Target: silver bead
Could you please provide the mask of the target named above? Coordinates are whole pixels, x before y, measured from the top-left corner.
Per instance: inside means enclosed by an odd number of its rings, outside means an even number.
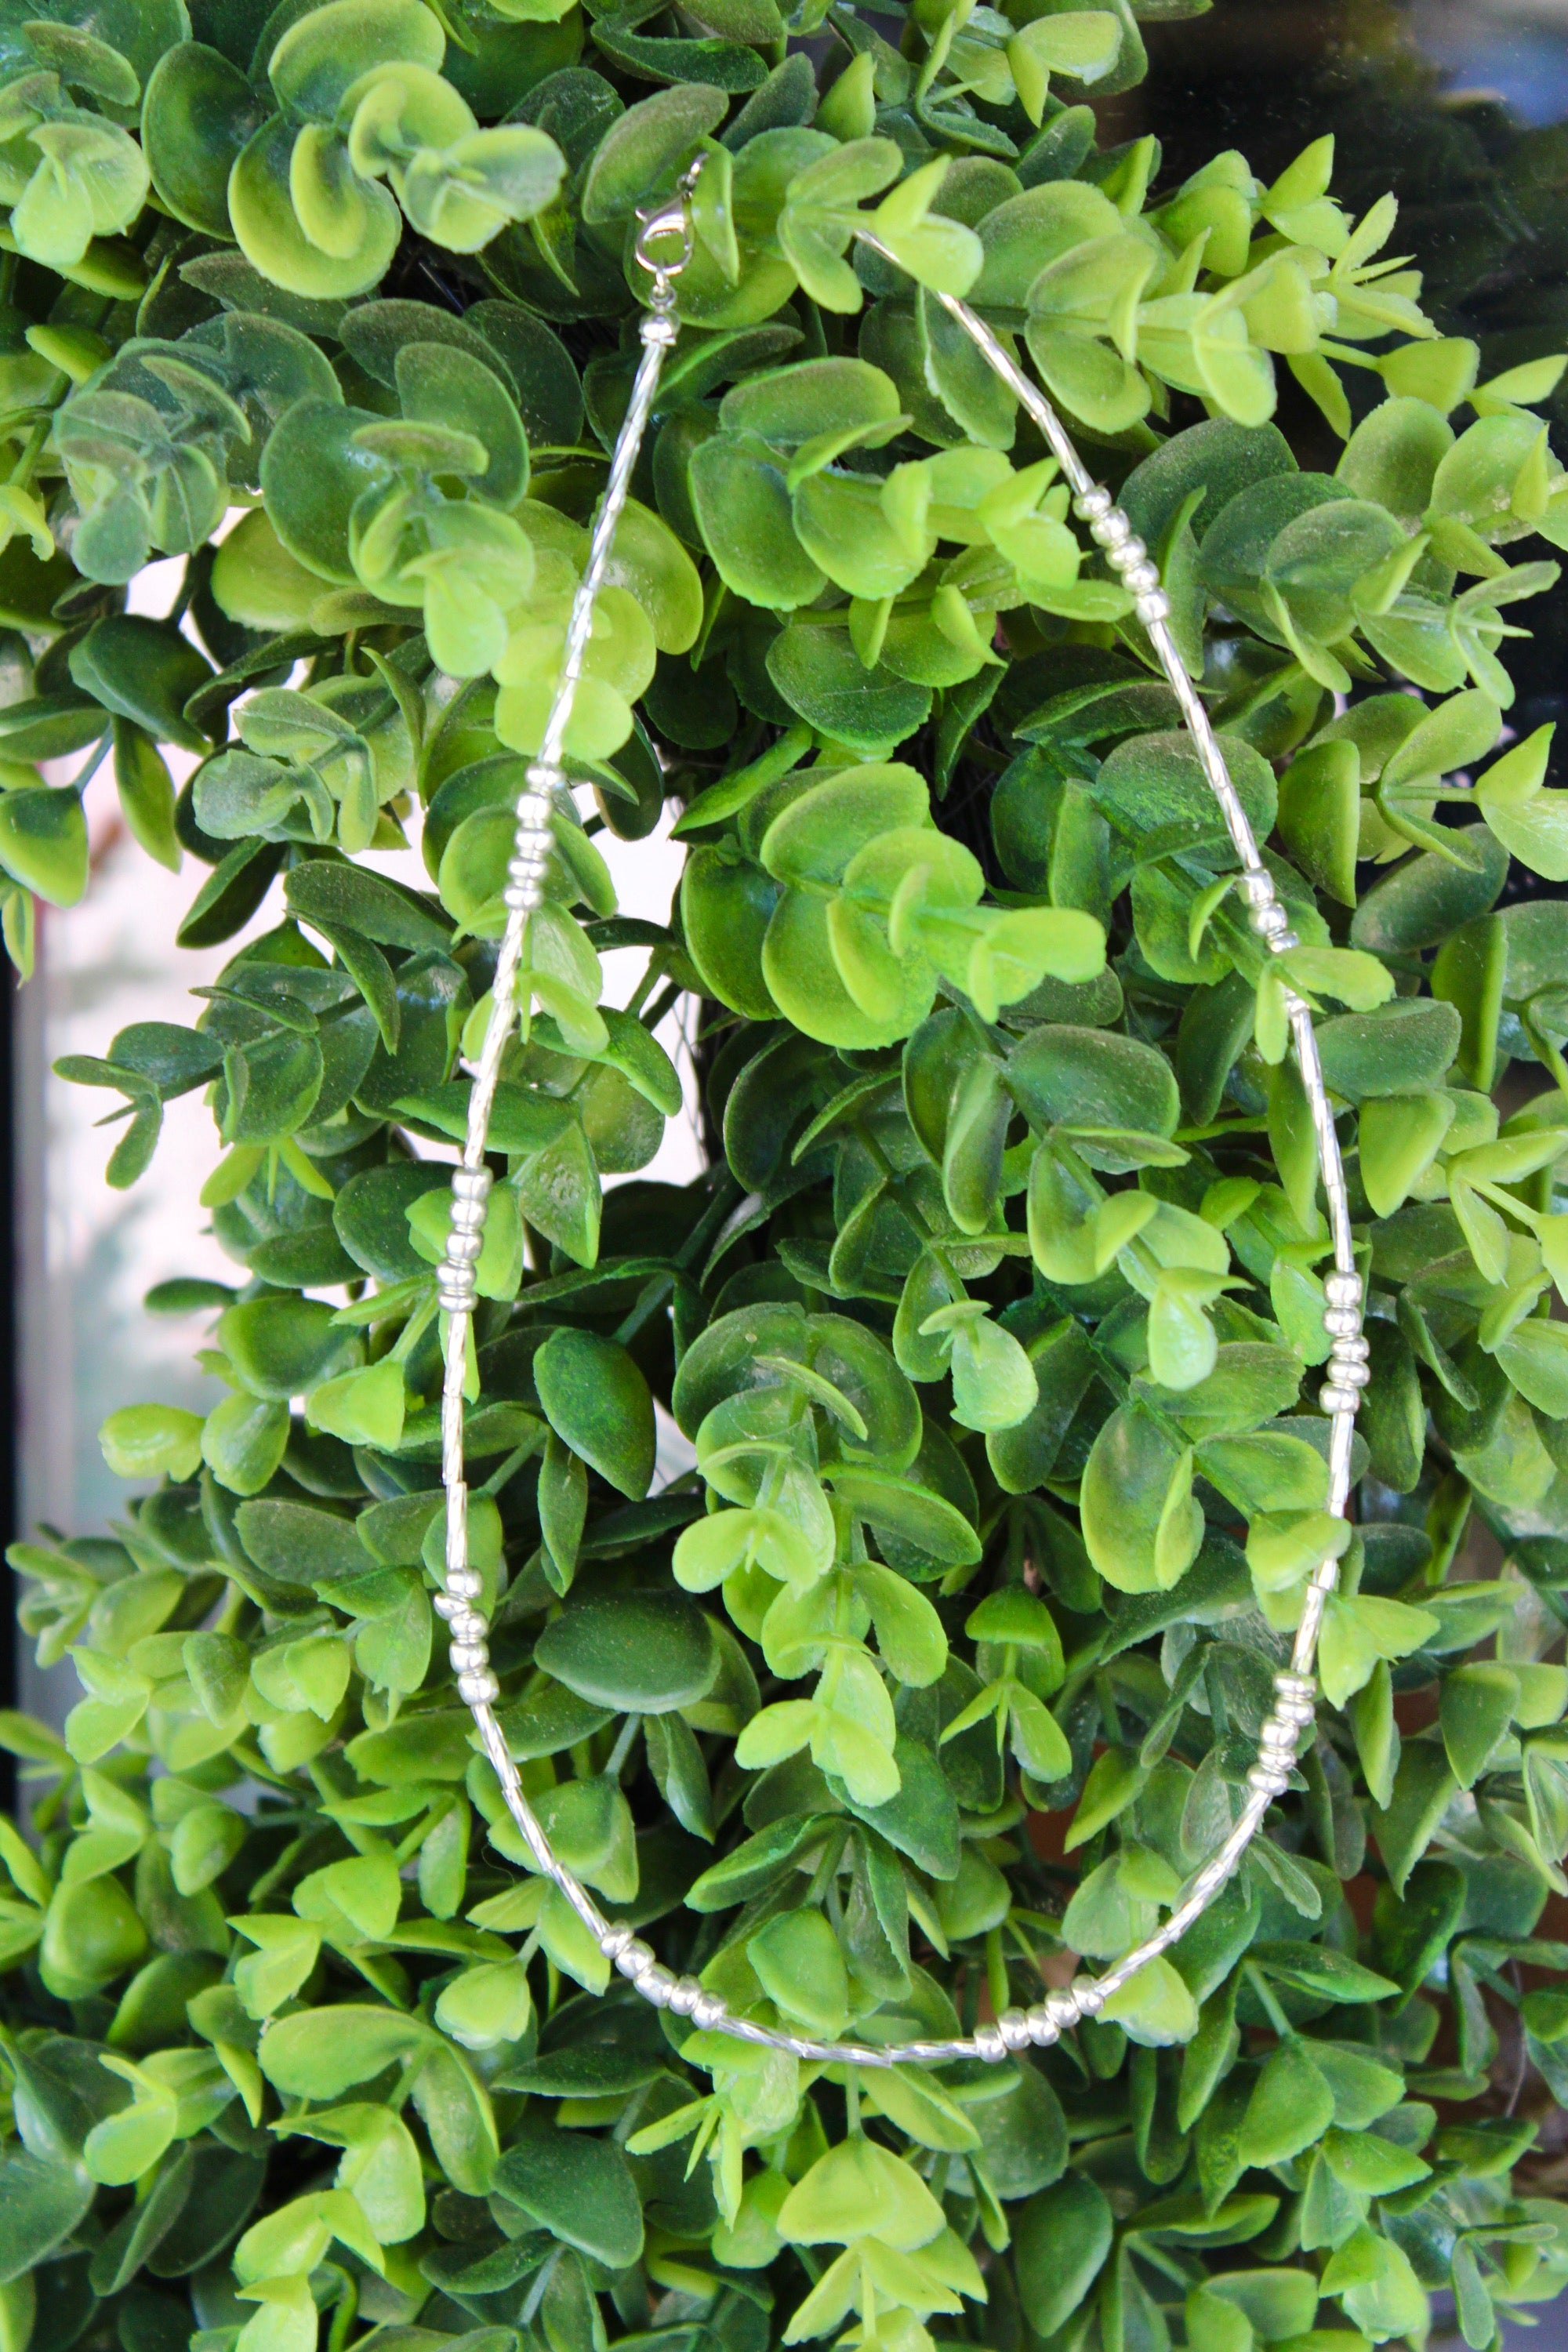
[[[1359,1410],[1362,1396],[1358,1389],[1331,1381],[1325,1383],[1320,1391],[1320,1402],[1323,1411],[1330,1415],[1343,1413],[1355,1414]]]
[[[675,319],[656,310],[644,318],[640,331],[642,341],[648,345],[657,344],[667,349],[672,348],[678,340],[679,329]]]
[[[1026,2013],[1031,2042],[1037,2047],[1048,2047],[1059,2040],[1061,2029],[1045,2003],[1032,2005]]]
[[[1026,2048],[1031,2041],[1031,2030],[1028,2016],[1022,2009],[1015,2007],[1005,2011],[996,2022],[1005,2046],[1010,2052]]]
[[[1072,1998],[1080,2016],[1092,2018],[1103,2008],[1106,1998],[1093,1979],[1081,1977],[1075,1979],[1070,1989]]]
[[[460,1316],[470,1313],[478,1293],[472,1286],[463,1288],[441,1282],[438,1278],[437,1292],[437,1304],[440,1309],[449,1316]]]
[[[483,1200],[488,1196],[493,1182],[492,1173],[487,1166],[472,1169],[459,1165],[453,1171],[451,1181],[452,1192],[456,1200]]]
[[[486,1669],[459,1675],[457,1686],[460,1696],[470,1707],[489,1704],[499,1696],[500,1686],[494,1674]]]
[[[673,2013],[681,2016],[690,2016],[701,1994],[702,1989],[698,1979],[691,1976],[684,1976],[674,1980],[668,2005]]]
[[[1274,1686],[1281,1700],[1288,1699],[1303,1704],[1310,1709],[1315,1698],[1315,1685],[1310,1677],[1299,1675],[1288,1670],[1282,1670],[1274,1676]]]
[[[727,2004],[721,1994],[700,1988],[699,1997],[691,2011],[693,2023],[700,2030],[708,2031],[716,2028],[727,2014]]]
[[[1008,2053],[1006,2042],[999,2026],[994,2023],[985,2023],[977,2027],[973,2037],[975,2054],[985,2063],[994,2063],[1001,2062]]]
[[[1273,1798],[1284,1793],[1289,1782],[1289,1774],[1285,1769],[1259,1761],[1250,1769],[1247,1776],[1248,1786]]]
[[[1057,2023],[1058,2032],[1069,2030],[1079,2022],[1081,2013],[1075,1986],[1055,1989],[1047,1996],[1045,2006]]]
[[[1172,611],[1169,597],[1162,588],[1156,588],[1138,596],[1135,603],[1135,615],[1146,628],[1168,619]]]
[[[1359,1360],[1342,1357],[1337,1349],[1331,1357],[1328,1369],[1331,1381],[1347,1387],[1361,1389],[1370,1384],[1371,1371],[1369,1364]]]
[[[619,1972],[636,1982],[644,1970],[657,1964],[649,1946],[632,1936],[616,1952],[611,1955]]]
[[[452,1230],[447,1234],[446,1245],[446,1263],[454,1268],[476,1264],[482,1247],[482,1236],[479,1233]]]
[[[1251,917],[1251,928],[1261,937],[1272,940],[1289,929],[1289,917],[1285,908],[1272,898],[1266,903],[1255,906]]]
[[[468,1675],[478,1674],[487,1666],[489,1662],[488,1646],[483,1641],[455,1639],[450,1645],[450,1659],[453,1668],[461,1675]]]
[[[1359,1335],[1361,1327],[1360,1312],[1354,1307],[1329,1307],[1325,1310],[1322,1318],[1324,1328],[1331,1339],[1353,1338]]]
[[[1081,519],[1091,522],[1104,517],[1110,509],[1113,502],[1110,492],[1103,486],[1096,485],[1077,497],[1074,502],[1076,514]]]
[[[1367,1339],[1358,1331],[1349,1334],[1336,1336],[1331,1354],[1335,1365],[1347,1362],[1365,1363],[1370,1355],[1370,1344]]]
[[[1147,593],[1161,585],[1158,569],[1145,559],[1121,565],[1124,584],[1136,593]]]
[[[1239,887],[1249,907],[1256,909],[1272,902],[1276,895],[1275,884],[1271,874],[1265,867],[1255,867],[1245,870],[1239,878]]]
[[[479,1571],[469,1567],[465,1566],[449,1569],[445,1579],[447,1594],[458,1601],[469,1601],[478,1598],[483,1589],[483,1580]]]
[[[635,1939],[634,1931],[624,1923],[615,1923],[606,1927],[599,1938],[599,1948],[605,1958],[618,1968],[621,1956]]]
[[[639,1972],[636,1980],[637,1991],[653,2005],[660,2008],[668,2007],[678,1979],[669,1969],[655,1961],[651,1967]]]
[[[1323,1285],[1325,1297],[1331,1307],[1349,1307],[1360,1306],[1363,1296],[1363,1283],[1359,1274],[1335,1269],[1325,1277]]]

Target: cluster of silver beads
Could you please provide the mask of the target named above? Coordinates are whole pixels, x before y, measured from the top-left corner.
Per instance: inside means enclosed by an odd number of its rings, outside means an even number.
[[[1325,1382],[1319,1394],[1325,1412],[1355,1413],[1359,1408],[1362,1392],[1370,1381],[1370,1346],[1362,1330],[1363,1283],[1357,1274],[1336,1270],[1325,1277],[1324,1289],[1327,1305],[1323,1319],[1331,1342]]]
[[[529,790],[521,797],[516,809],[517,825],[514,848],[508,868],[508,881],[501,894],[509,912],[529,914],[540,908],[552,848],[552,793],[563,781],[557,771],[536,763],[528,772]]]
[[[1249,925],[1257,936],[1275,953],[1281,953],[1299,944],[1299,937],[1290,925],[1288,911],[1278,899],[1274,879],[1266,867],[1258,866],[1247,870],[1241,878],[1240,887],[1249,908]]]
[[[444,1591],[435,1599],[435,1609],[447,1622],[451,1637],[450,1658],[457,1675],[458,1693],[469,1706],[489,1704],[499,1696],[499,1683],[489,1664],[487,1620],[476,1605],[483,1586],[479,1574],[470,1568],[447,1568]]]
[[[1041,2002],[1033,2005],[1023,2013],[1030,2042],[1044,2048],[1057,2042],[1084,2018],[1095,2015],[1103,2005],[1104,1997],[1091,1979],[1079,1978],[1069,1986],[1051,1990]],[[1001,2023],[1005,2035],[1008,2018],[1016,2016],[1019,2012],[1008,2012]]]
[[[470,1312],[477,1297],[477,1265],[482,1247],[487,1202],[493,1178],[487,1168],[470,1169],[458,1166],[453,1172],[450,1225],[444,1255],[437,1271],[437,1300],[447,1313]]]
[[[602,1953],[651,2005],[690,2019],[700,2031],[715,2028],[727,2016],[727,2005],[722,1997],[702,1987],[695,1976],[679,1976],[659,1962],[651,1948],[623,1924],[608,1927],[599,1938]]]
[[[1295,1764],[1300,1731],[1312,1723],[1314,1713],[1312,1685],[1305,1677],[1284,1672],[1274,1678],[1277,1696],[1274,1709],[1260,1727],[1258,1759],[1247,1773],[1248,1785],[1271,1798],[1281,1794],[1289,1784]]]
[[[1090,535],[1105,551],[1107,562],[1133,596],[1135,615],[1145,627],[1167,620],[1170,613],[1169,600],[1160,583],[1160,575],[1142,540],[1137,537],[1125,512],[1115,504],[1107,489],[1099,485],[1080,494],[1074,502],[1077,514],[1089,524]]]

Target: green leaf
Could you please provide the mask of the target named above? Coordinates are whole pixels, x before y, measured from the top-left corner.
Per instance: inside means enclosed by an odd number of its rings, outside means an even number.
[[[113,715],[131,720],[157,740],[172,741],[190,751],[205,751],[205,739],[184,719],[184,705],[213,675],[211,666],[194,645],[175,629],[142,616],[120,614],[96,621],[68,656],[71,679]]]
[[[747,1955],[765,1991],[785,2015],[797,2021],[810,2033],[831,2038],[842,2033],[849,2014],[848,1979],[839,1944],[824,1913],[805,1907],[776,1917],[748,1941]]]
[[[236,157],[262,121],[262,111],[245,74],[217,50],[197,42],[183,41],[166,50],[148,82],[142,104],[142,138],[154,188],[172,214],[189,227],[226,239],[231,235],[226,195],[227,180]]]
[[[1325,1694],[1338,1706],[1364,1685],[1379,1658],[1403,1658],[1439,1630],[1439,1620],[1430,1612],[1376,1596],[1332,1593],[1327,1604],[1320,1646],[1320,1672]]]
[[[395,2010],[350,2003],[297,2012],[272,2024],[261,2046],[260,2060],[266,2078],[282,2094],[318,2100],[334,2098],[356,2084],[369,2080],[431,2045],[431,2031],[416,2020]]]
[[[1147,1962],[1105,2003],[1100,2016],[1120,2026],[1135,2043],[1156,2048],[1189,2042],[1198,2030],[1198,2011],[1190,1990],[1170,1960],[1162,1956]]]
[[[717,128],[727,110],[721,90],[693,81],[656,94],[624,111],[596,143],[581,198],[584,220],[592,226],[624,219],[672,169],[686,160],[704,136]]]
[[[942,2210],[911,2166],[868,2138],[857,2135],[822,2156],[791,2191],[778,2215],[779,2234],[791,2243],[847,2243],[865,2236],[901,2252],[926,2244],[943,2227]]]
[[[1137,1799],[1148,1777],[1130,1753],[1121,1748],[1105,1748],[1092,1766],[1065,1843],[1068,1852],[1083,1843]]]
[[[160,864],[175,872],[180,868],[182,853],[175,828],[175,795],[173,780],[153,740],[126,719],[116,722],[114,736],[115,773],[121,812],[135,841]]]
[[[1331,1947],[1291,1942],[1268,1942],[1253,1947],[1252,1958],[1272,1977],[1285,1985],[1333,2000],[1353,2002],[1385,1999],[1394,1989],[1388,1979]]]
[[[688,1706],[703,1697],[712,1685],[719,1668],[719,1652],[703,1613],[681,1593],[637,1590],[597,1597],[574,1595],[559,1616],[545,1628],[535,1646],[535,1662],[578,1696],[617,1711],[660,1714]]]
[[[635,1500],[646,1494],[653,1474],[655,1444],[653,1402],[645,1379],[627,1351],[614,1341],[582,1330],[562,1329],[552,1333],[532,1360],[535,1383],[547,1417],[559,1437],[620,1492]]]
[[[109,1416],[98,1433],[105,1461],[117,1476],[131,1478],[155,1476],[164,1472],[176,1481],[190,1477],[201,1460],[201,1416],[180,1408],[149,1405],[125,1407]]]
[[[202,1454],[219,1485],[242,1496],[258,1494],[268,1485],[281,1462],[289,1440],[289,1420],[287,1403],[262,1400],[242,1392],[228,1396],[208,1414],[203,1430]]]
[[[53,905],[67,907],[76,904],[85,893],[88,878],[88,834],[79,795],[68,787],[26,786],[0,793],[0,865],[12,878]]]
[[[1205,1532],[1202,1510],[1192,1497],[1193,1454],[1176,1444],[1152,1416],[1134,1405],[1115,1409],[1096,1437],[1083,1477],[1080,1502],[1084,1539],[1096,1570],[1116,1590],[1136,1593],[1163,1591],[1177,1583],[1196,1558]]]
[[[1042,1129],[1059,1125],[1089,1130],[1090,1164],[1116,1164],[1114,1157],[1093,1152],[1093,1129],[1121,1129],[1165,1138],[1173,1134],[1181,1113],[1176,1086],[1165,1057],[1151,1047],[1110,1031],[1051,1023],[1029,1030],[1009,1055],[1005,1071],[1006,1086],[1026,1118]]]
[[[1114,2234],[1111,2209],[1100,2184],[1085,2172],[1074,2171],[1031,2199],[1013,2221],[1019,2296],[1038,2332],[1051,2336],[1080,2307],[1104,2264]]]
[[[1455,1777],[1462,1789],[1472,1787],[1513,1717],[1520,1697],[1520,1678],[1504,1664],[1476,1661],[1453,1667],[1443,1680],[1440,1695],[1440,1717],[1445,1749]]]
[[[826,586],[826,575],[798,538],[784,470],[768,444],[753,436],[720,435],[702,443],[692,457],[689,477],[693,509],[706,546],[727,588],[749,602],[784,612],[812,603]]]
[[[901,677],[884,663],[867,668],[837,615],[811,618],[797,614],[772,643],[767,655],[767,674],[785,704],[811,727],[865,759],[883,757],[906,740],[926,720],[931,707],[931,688]]]
[[[1241,2154],[1244,2164],[1272,2165],[1284,2160],[1315,2143],[1332,2120],[1334,2098],[1326,2081],[1312,2061],[1307,2045],[1297,2036],[1277,2047],[1266,2060],[1249,2097],[1241,2128]]]
[[[643,2246],[643,2213],[630,2166],[617,2145],[582,2132],[558,2129],[542,2122],[527,2124],[503,2154],[495,2176],[498,2189],[555,2238],[616,2270],[625,2270],[638,2259]]]
[[[1395,1893],[1402,1891],[1413,1867],[1426,1851],[1435,1828],[1458,1788],[1442,1747],[1413,1739],[1405,1743],[1387,1806],[1373,1814],[1373,1826]]]
[[[1347,1013],[1315,1023],[1325,1078],[1331,1091],[1349,1101],[1431,1090],[1442,1082],[1458,1053],[1461,1033],[1460,1017],[1452,1005],[1429,1000],[1399,999],[1376,1012]]]
[[[96,2185],[79,2164],[60,2156],[14,2146],[0,2161],[0,2286],[26,2277],[75,2231],[93,2201]]]

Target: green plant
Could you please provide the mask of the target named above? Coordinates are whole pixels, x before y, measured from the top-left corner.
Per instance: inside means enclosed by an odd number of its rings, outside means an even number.
[[[1438,2291],[1475,2351],[1568,2280],[1568,2229],[1531,2161],[1539,2121],[1568,2098],[1568,1948],[1536,1933],[1568,1852],[1568,914],[1560,903],[1497,911],[1510,857],[1568,879],[1549,730],[1509,740],[1511,609],[1552,584],[1568,488],[1539,415],[1563,364],[1537,361],[1481,382],[1473,343],[1436,336],[1390,206],[1336,205],[1326,141],[1262,184],[1236,152],[1162,186],[1153,140],[1098,150],[1086,94],[1130,86],[1143,63],[1136,12],[917,1],[893,19],[732,0],[586,18],[518,0],[62,5],[5,20],[0,772],[5,941],[26,968],[35,895],[68,905],[87,882],[83,775],[46,783],[37,763],[110,755],[129,827],[152,856],[210,867],[180,934],[192,946],[238,936],[268,904],[190,1028],[140,1024],[61,1074],[123,1098],[110,1181],[147,1172],[164,1104],[205,1087],[223,1142],[205,1191],[242,1282],[174,1282],[151,1302],[217,1318],[205,1359],[225,1386],[205,1416],[139,1402],[103,1431],[110,1464],[141,1489],[112,1538],[14,1547],[44,1660],[81,1678],[64,1736],[14,1716],[5,1741],[43,1783],[30,1841],[0,1822],[0,2323],[10,2352],[682,2351],[833,2337],[906,2352],[1348,2352],[1424,2332]],[[1320,1270],[1328,1253],[1278,977],[1234,892],[1234,861],[1166,689],[1064,490],[932,293],[964,292],[1016,338],[1158,552],[1194,677],[1302,942],[1285,961],[1314,999],[1373,1309],[1356,1521],[1325,1627],[1321,1732],[1241,1876],[1167,1960],[1062,2048],[940,2075],[806,2066],[660,2019],[626,1991],[531,1866],[432,1637],[441,1551],[435,1281],[527,755],[539,739],[605,460],[630,391],[636,210],[705,153],[680,336],[604,596],[493,1129],[495,1184],[479,1283],[469,1535],[494,1620],[502,1722],[558,1852],[618,1916],[722,1990],[732,2011],[863,2037],[949,2032],[1130,1948],[1231,1822],[1305,1578],[1337,1533],[1306,1369],[1326,1355]],[[714,1165],[685,1191],[635,1177],[682,1102],[653,1032],[676,994],[702,1000]],[[646,838],[671,800],[690,845],[667,926],[619,916],[595,833]],[[1303,471],[1272,420],[1279,361],[1344,443],[1334,474]],[[164,621],[127,615],[123,589],[155,552],[185,555],[184,587]],[[697,1465],[652,1494],[658,1400]],[[647,950],[631,1002],[603,1003],[602,950]],[[415,836],[432,887],[395,882],[374,854]],[[1501,1572],[1471,1575],[1470,1531],[1489,1529]]]

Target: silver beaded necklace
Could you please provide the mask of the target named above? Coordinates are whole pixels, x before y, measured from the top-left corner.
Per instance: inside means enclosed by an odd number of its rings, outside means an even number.
[[[476,1064],[462,1157],[454,1173],[451,1229],[437,1285],[446,1318],[441,1466],[447,1503],[444,1591],[434,1605],[450,1625],[452,1665],[508,1806],[539,1870],[561,1890],[607,1960],[652,2004],[735,2039],[787,2051],[808,2062],[882,2067],[975,2058],[997,2063],[1012,2052],[1053,2043],[1081,2019],[1094,2016],[1147,1963],[1176,1944],[1233,1876],[1274,1798],[1286,1789],[1301,1737],[1314,1720],[1313,1665],[1325,1604],[1337,1581],[1338,1559],[1326,1557],[1311,1573],[1289,1668],[1274,1676],[1275,1706],[1261,1729],[1244,1807],[1226,1841],[1196,1873],[1163,1925],[1110,1968],[982,2025],[969,2037],[875,2045],[798,2036],[732,2014],[721,1996],[665,1968],[626,1925],[608,1923],[584,1885],[556,1856],[526,1796],[494,1709],[500,1685],[489,1665],[480,1578],[468,1559],[463,1391],[490,1175],[484,1158],[500,1063],[516,1018],[515,989],[528,919],[541,906],[552,838],[552,793],[563,787],[563,751],[600,588],[667,354],[677,341],[675,281],[691,255],[690,195],[700,163],[687,173],[672,203],[645,217],[635,253],[650,279],[639,364],[570,616],[561,672],[542,741],[519,803],[490,1013]],[[1122,511],[1085,467],[1062,421],[984,320],[961,299],[937,297],[1039,428],[1074,495],[1075,509],[1126,587],[1190,735],[1241,864],[1239,882],[1255,933],[1276,956],[1299,944],[1228,773],[1206,712],[1173,641],[1159,572]],[[1308,1004],[1287,987],[1283,1003],[1312,1118],[1334,1251],[1322,1321],[1331,1347],[1320,1402],[1331,1420],[1328,1511],[1347,1516],[1354,1417],[1370,1373],[1344,1171]],[[890,262],[895,257],[865,231],[861,240]]]

